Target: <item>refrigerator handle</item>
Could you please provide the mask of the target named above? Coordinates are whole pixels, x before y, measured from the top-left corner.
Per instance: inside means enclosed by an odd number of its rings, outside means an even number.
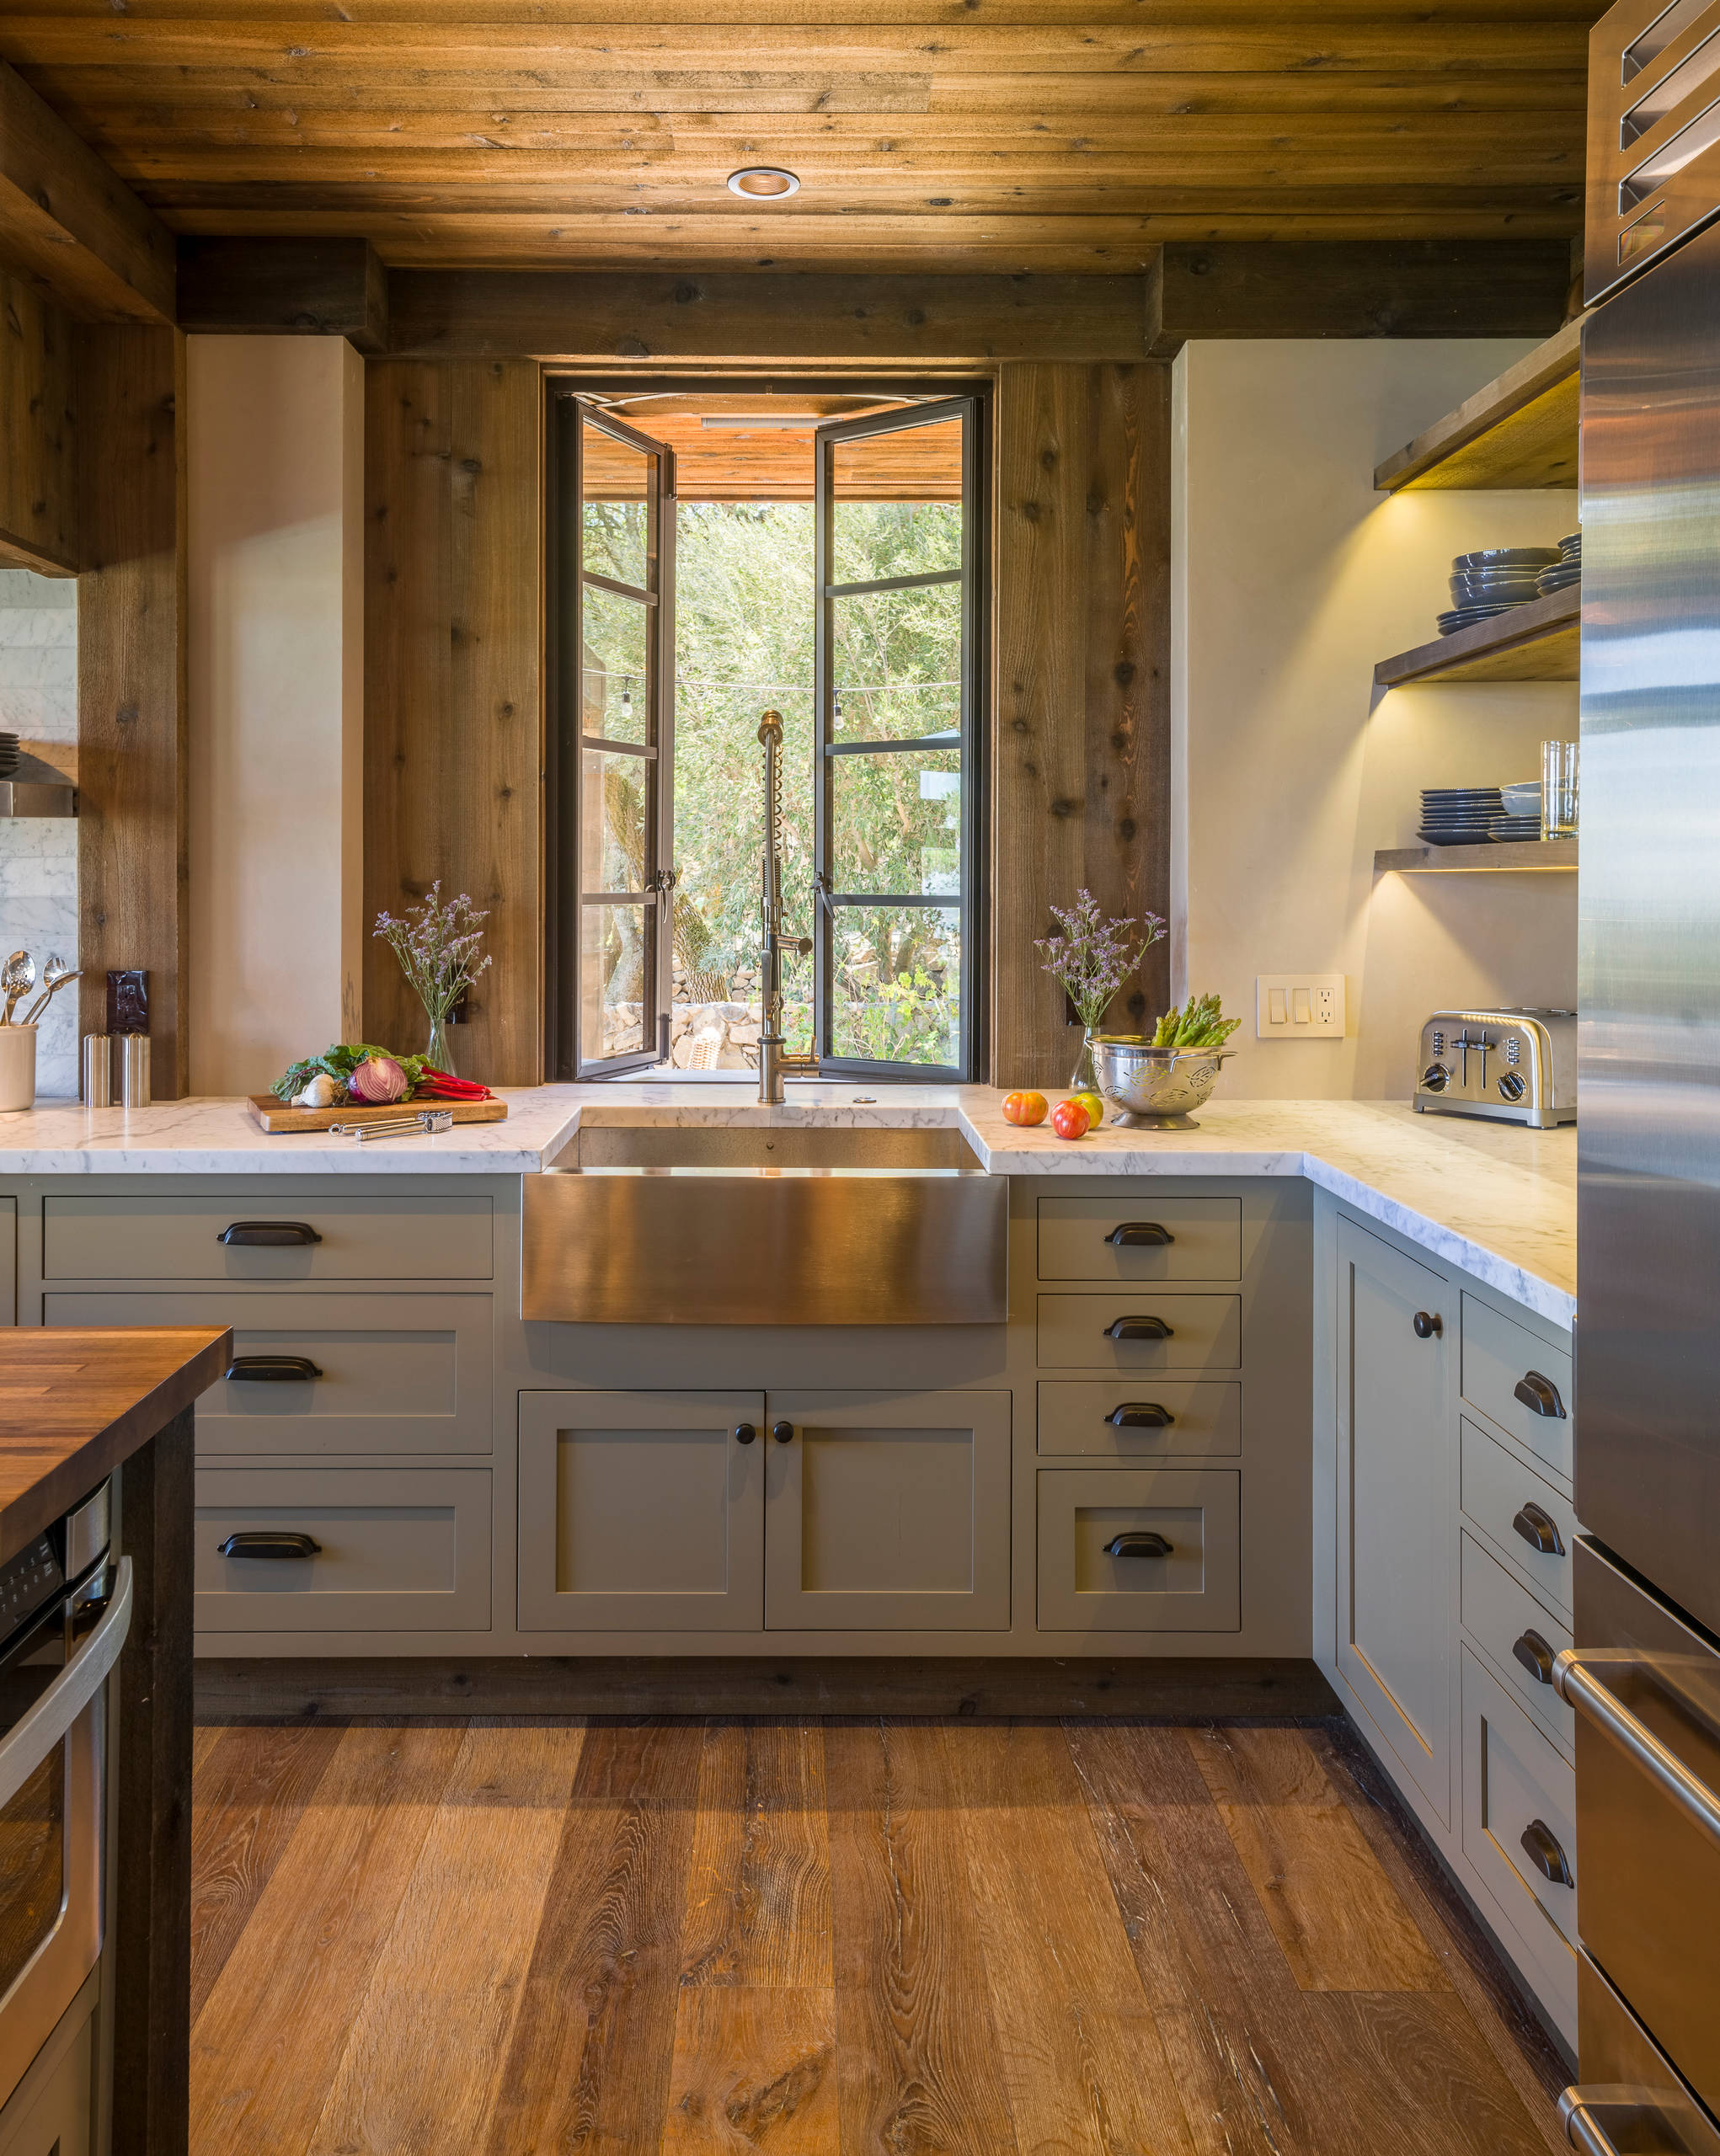
[[[1560,1695],[1637,1765],[1712,1844],[1720,1848],[1720,1799],[1678,1758],[1589,1667],[1589,1662],[1637,1668],[1641,1659],[1634,1655],[1572,1648],[1561,1652],[1554,1663],[1554,1684]]]

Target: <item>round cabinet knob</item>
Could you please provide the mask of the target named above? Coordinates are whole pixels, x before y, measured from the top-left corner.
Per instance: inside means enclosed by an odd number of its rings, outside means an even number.
[[[792,1442],[795,1434],[794,1425],[790,1421],[780,1420],[774,1422],[772,1427],[772,1435],[778,1444],[786,1444]]]
[[[1498,1080],[1498,1091],[1504,1100],[1514,1104],[1521,1101],[1526,1091],[1526,1081],[1520,1071],[1507,1070]]]
[[[754,1443],[756,1434],[756,1427],[747,1422],[736,1425],[734,1431],[734,1440],[740,1444],[747,1445]]]
[[[1429,1065],[1423,1073],[1419,1082],[1422,1089],[1436,1093],[1443,1091],[1450,1082],[1450,1072],[1442,1063],[1435,1061]]]
[[[1426,1340],[1443,1335],[1443,1321],[1440,1314],[1430,1314],[1425,1311],[1417,1311],[1413,1317],[1413,1328],[1417,1338]]]

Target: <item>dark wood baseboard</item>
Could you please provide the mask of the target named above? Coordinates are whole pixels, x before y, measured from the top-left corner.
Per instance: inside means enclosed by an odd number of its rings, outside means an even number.
[[[990,1716],[1324,1718],[1340,1711],[1336,1697],[1311,1660],[1292,1658],[1071,1660],[959,1657],[613,1657],[206,1659],[195,1663],[195,1716],[204,1724],[254,1719],[350,1718],[382,1715],[619,1715],[986,1716]]]

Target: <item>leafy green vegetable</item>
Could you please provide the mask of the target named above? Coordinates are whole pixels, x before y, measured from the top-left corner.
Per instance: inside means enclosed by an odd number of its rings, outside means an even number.
[[[1186,1008],[1169,1011],[1160,1018],[1152,1041],[1153,1046],[1182,1049],[1213,1049],[1221,1046],[1238,1027],[1241,1020],[1222,1017],[1221,997],[1215,993],[1197,997],[1191,995]]]
[[[363,1043],[335,1043],[317,1057],[305,1059],[291,1066],[274,1085],[271,1091],[284,1102],[291,1102],[318,1074],[328,1074],[348,1086],[353,1072],[361,1063],[373,1056],[393,1055],[393,1051]],[[408,1081],[407,1099],[410,1099],[421,1081],[426,1059],[417,1055],[393,1056],[403,1070]]]

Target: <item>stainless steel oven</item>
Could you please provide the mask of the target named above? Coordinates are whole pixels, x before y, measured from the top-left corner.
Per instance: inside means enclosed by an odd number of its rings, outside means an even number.
[[[110,1560],[110,1488],[105,1486],[0,1568],[0,2104],[12,2092],[93,1969],[101,1952],[105,1919],[106,1684],[130,1627],[131,1595],[129,1560]]]

